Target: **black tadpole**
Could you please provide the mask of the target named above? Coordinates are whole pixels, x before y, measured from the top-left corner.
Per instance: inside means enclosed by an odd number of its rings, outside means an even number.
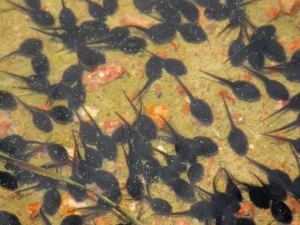
[[[190,209],[185,211],[179,212],[170,213],[162,214],[160,215],[169,216],[189,216],[195,218],[200,221],[204,221],[209,220],[213,218],[213,207],[211,201],[205,200],[202,201],[194,203],[190,206]]]
[[[9,92],[1,91],[0,89],[0,109],[3,110],[12,111],[16,109],[17,107],[17,103],[15,99],[12,94],[8,93]]]
[[[87,163],[89,167],[96,168],[101,168],[101,167],[103,163],[103,158],[101,154],[93,147],[88,147],[84,140],[84,139],[81,134],[76,131],[75,132],[79,134],[81,140],[81,144],[82,144],[84,150],[86,163]]]
[[[41,53],[38,53],[34,55],[31,60],[31,64],[32,68],[36,75],[44,77],[47,77],[49,75],[50,67],[48,59],[45,55]]]
[[[0,224],[7,225],[21,225],[21,223],[16,215],[15,215],[10,212],[6,211],[2,210],[4,211],[0,211]]]
[[[181,16],[179,12],[168,4],[163,3],[155,6],[155,11],[156,9],[164,21],[171,23],[175,23],[177,24],[181,22]]]
[[[150,188],[148,184],[147,183],[146,188],[148,196],[148,198],[151,208],[154,212],[158,214],[162,214],[171,213],[172,211],[172,207],[169,202],[164,199],[160,198],[153,198],[151,197]]]
[[[283,188],[284,190],[291,191],[292,189],[292,182],[290,176],[285,172],[281,170],[277,169],[271,169],[264,165],[253,160],[246,156],[247,159],[257,167],[261,170],[266,173],[267,176],[270,183],[270,184],[274,184],[279,186]]]
[[[133,101],[141,95],[144,95],[146,92],[155,81],[160,79],[162,76],[163,64],[164,60],[159,57],[155,55],[152,55],[147,62],[145,66],[145,72],[148,80],[147,81],[143,87],[137,94],[134,98]]]
[[[272,196],[268,187],[259,177],[254,174],[253,174],[259,181],[263,186],[264,187],[266,192],[269,196],[271,200],[270,208],[271,210],[272,215],[276,221],[277,221],[284,224],[289,224],[292,222],[293,218],[293,214],[289,207],[282,201],[277,199],[274,199]]]
[[[186,201],[192,201],[194,199],[195,195],[193,188],[186,180],[179,178],[173,182],[172,187],[172,188],[177,196]]]
[[[188,71],[186,67],[183,62],[177,59],[173,58],[163,58],[156,55],[147,50],[146,51],[153,56],[156,56],[157,58],[155,62],[153,57],[152,61],[153,59],[152,63],[155,63],[159,66],[155,72],[160,73],[160,66],[157,60],[161,60],[162,66],[166,71],[168,73],[173,76],[181,76],[186,75]],[[151,66],[149,63],[149,67]],[[154,72],[153,70],[152,72]]]
[[[140,52],[144,51],[147,45],[146,41],[142,38],[134,36],[126,38],[124,40],[117,44],[116,43],[113,45],[94,47],[92,48],[98,49],[104,51],[115,50],[119,50],[125,53],[126,54],[130,54],[130,55],[139,53]]]
[[[288,81],[296,82],[300,82],[300,77],[298,72],[300,68],[300,50],[297,50],[293,55],[290,61],[289,62],[281,63],[281,64],[269,67],[265,67],[262,69],[276,71],[281,73],[285,76]]]
[[[104,0],[103,2],[103,6],[104,10],[107,15],[111,15],[115,13],[117,11],[118,7],[118,0]]]
[[[11,56],[16,54],[20,54],[26,57],[32,57],[38,53],[43,49],[43,42],[39,39],[29,38],[31,39],[27,39],[21,43],[21,44],[18,50],[16,50],[2,57],[0,60],[1,61]]]
[[[44,194],[42,207],[46,214],[51,215],[55,215],[59,208],[62,202],[62,198],[60,193],[56,187],[53,188],[49,190]]]
[[[231,61],[232,66],[240,66],[245,59],[246,59],[246,55],[244,51],[240,51],[245,48],[245,45],[243,41],[243,29],[241,26],[238,38],[231,43],[228,50],[228,54],[230,58],[230,63]]]
[[[79,61],[79,62],[88,67],[95,67],[99,65],[107,63],[106,62],[106,58],[104,54],[100,52],[93,49],[91,49],[86,46],[82,46],[77,49],[77,57]]]
[[[0,187],[4,188],[11,191],[16,191],[14,190],[18,189],[18,185],[17,178],[16,178],[12,175],[9,173],[4,171],[0,171]]]
[[[241,156],[243,156],[247,154],[249,147],[249,145],[247,137],[243,131],[241,129],[237,128],[233,121],[226,102],[223,96],[223,100],[224,104],[227,114],[227,116],[230,122],[231,128],[231,129],[228,136],[228,141],[231,147],[234,151],[236,153]]]
[[[123,90],[123,92],[125,97],[130,104],[134,111],[137,116],[135,121],[132,125],[140,134],[144,136],[150,140],[156,139],[157,135],[157,129],[155,124],[151,118],[149,116],[141,114],[142,106],[141,104],[141,106],[140,113],[136,107],[129,98]]]
[[[133,1],[136,8],[143,13],[150,13],[156,4],[157,3],[156,1],[142,0],[135,0]]]
[[[234,179],[236,181],[240,184],[248,188],[249,196],[250,199],[256,207],[264,209],[268,209],[270,206],[270,199],[266,192],[264,188],[259,186],[247,184],[248,183],[241,182]]]
[[[270,97],[276,100],[283,100],[285,101],[289,99],[289,93],[286,87],[281,83],[275,80],[272,80],[266,77],[260,73],[247,67],[242,65],[242,67],[249,71],[252,74],[263,82],[265,86],[266,90],[266,91]]]
[[[187,173],[188,178],[191,184],[192,185],[193,185],[198,182],[202,180],[204,175],[204,168],[202,164],[198,163],[195,163],[191,165],[188,170]]]
[[[193,43],[199,43],[203,42],[207,40],[207,35],[201,26],[197,23],[187,23],[183,24],[180,24],[176,26],[177,29],[180,33],[182,37],[186,42]]]
[[[59,15],[59,21],[61,25],[62,29],[67,30],[67,31],[72,29],[76,27],[77,20],[75,15],[72,10],[66,7],[64,0],[61,0],[62,8]]]
[[[205,101],[194,97],[187,87],[185,86],[179,78],[175,76],[176,79],[182,87],[189,98],[191,102],[190,105],[190,111],[191,113],[198,121],[208,125],[212,124],[213,120],[213,116],[212,111],[210,107]]]
[[[287,105],[286,105],[280,109],[276,111],[264,119],[265,120],[277,114],[286,110],[289,110],[300,111],[300,93],[299,93],[295,95],[290,99],[290,100]]]
[[[177,133],[177,131],[161,116],[160,116],[165,122],[167,125],[174,140],[175,144],[175,148],[176,154],[180,156],[181,157],[183,161],[187,161],[191,163],[195,163],[196,161],[196,154],[194,150],[189,144],[186,139],[186,138]]]
[[[107,17],[105,9],[99,4],[90,0],[86,0],[88,4],[88,6],[89,14],[97,20],[102,22],[106,21]]]
[[[22,89],[27,89],[40,93],[46,93],[46,95],[50,86],[50,85],[48,81],[45,77],[37,75],[32,75],[28,77],[24,77],[13,73],[2,71],[0,71],[1,72],[12,77],[20,80],[26,83],[27,85],[27,87],[22,87]]]
[[[117,152],[118,154],[116,143],[108,136],[103,134],[101,130],[98,125],[94,119],[85,108],[86,107],[82,107],[87,115],[91,121],[96,130],[98,137],[97,135],[96,143],[96,147],[97,149],[103,157],[109,160],[115,160],[117,157]]]
[[[8,0],[4,0],[6,1],[18,8],[27,13],[36,24],[43,27],[48,27],[54,25],[55,21],[54,17],[47,11],[39,9],[35,10],[28,9],[24,7],[14,3]]]
[[[15,96],[16,99],[31,113],[34,126],[41,131],[49,133],[50,132],[53,130],[53,126],[51,121],[49,117],[45,112],[41,112],[37,110],[34,109],[34,107],[27,104],[22,101],[22,100]]]
[[[235,81],[233,82],[217,76],[207,72],[199,70],[203,73],[204,73],[209,76],[214,78],[227,85],[231,88],[236,97],[240,99],[241,100],[249,102],[255,102],[261,99],[261,94],[258,88],[253,84],[249,82],[243,81]]]
[[[83,121],[81,117],[78,113],[77,110],[74,110],[75,113],[79,121],[79,131],[80,135],[87,144],[95,145],[97,142],[97,131],[94,125],[88,122]]]
[[[67,184],[66,187],[68,192],[76,201],[81,202],[85,201],[87,197],[87,193],[86,190],[79,188],[70,184]],[[75,150],[72,164],[72,173],[70,179],[82,185],[85,185],[85,183],[83,179],[78,175],[78,167],[79,159],[78,152],[79,151]],[[77,144],[76,141],[75,143]]]
[[[103,37],[96,37],[94,41],[87,43],[90,44],[98,44],[105,43],[109,45],[110,46],[115,47],[119,45],[123,41],[127,38],[129,37],[129,32],[130,34],[128,27],[116,27],[106,33]],[[87,27],[86,29],[88,29]]]
[[[76,110],[82,106],[83,106],[86,100],[86,91],[81,79],[80,79],[75,86],[72,87],[68,96],[67,97],[68,104],[68,108]]]
[[[222,170],[223,170],[225,174],[227,179],[226,190],[227,193],[232,195],[236,197],[239,202],[240,202],[244,199],[243,198],[241,194],[241,192],[237,186],[233,181],[233,179],[229,173],[225,168],[222,168]]]
[[[183,162],[182,161],[181,157],[176,155],[170,155],[164,152],[159,150],[160,149],[153,148],[153,150],[159,153],[164,156],[165,159],[167,163],[168,167],[170,167],[170,169],[173,169],[178,172],[185,172],[187,169],[187,165]]]
[[[145,33],[154,43],[160,44],[167,43],[174,39],[174,38],[176,35],[176,30],[174,25],[170,23],[161,23],[153,25],[151,27],[147,28],[136,26],[130,26]]]
[[[34,10],[38,10],[40,9],[42,4],[41,5],[41,0],[24,0],[24,1],[28,6]]]
[[[72,29],[72,32],[65,32],[61,34],[59,34],[55,32],[51,33],[52,32],[46,32],[46,31],[34,28],[31,28],[31,29],[44,34],[52,37],[59,38],[62,42],[66,49],[75,50],[79,47],[84,45],[85,43],[85,39],[84,35],[81,35],[79,31],[79,27],[78,29],[76,28]]]

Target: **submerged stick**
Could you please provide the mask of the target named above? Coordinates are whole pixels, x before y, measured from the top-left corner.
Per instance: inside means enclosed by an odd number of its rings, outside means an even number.
[[[67,177],[60,175],[56,173],[28,163],[15,159],[12,158],[0,152],[0,159],[2,159],[14,165],[27,170],[46,177],[68,184],[72,185],[78,188],[83,189],[90,192],[96,196],[101,199],[110,206],[121,214],[125,218],[133,223],[133,225],[143,225],[142,223],[130,214],[128,213],[124,210],[118,205],[104,196],[72,180]]]

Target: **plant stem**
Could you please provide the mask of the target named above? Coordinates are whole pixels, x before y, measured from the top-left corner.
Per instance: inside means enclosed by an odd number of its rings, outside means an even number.
[[[72,180],[67,177],[58,174],[53,172],[34,165],[15,159],[14,159],[7,155],[0,152],[0,159],[2,159],[14,165],[27,170],[35,173],[64,183],[69,184],[92,193],[96,196],[101,199],[110,206],[117,211],[128,220],[132,222],[135,225],[143,225],[141,222],[121,208],[121,207],[109,199],[102,195]]]

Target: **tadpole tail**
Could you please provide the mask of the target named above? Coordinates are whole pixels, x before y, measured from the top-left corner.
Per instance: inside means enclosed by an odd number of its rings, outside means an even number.
[[[16,191],[17,195],[18,194],[25,191],[37,188],[41,185],[38,184],[27,188],[26,188]]]
[[[127,95],[125,91],[123,89],[122,91],[123,93],[127,101],[128,101],[135,112],[137,114],[139,114],[139,112],[135,105],[133,103]]]
[[[273,171],[264,165],[260,163],[259,163],[256,161],[246,156],[245,156],[247,159],[248,160],[260,169],[266,172],[270,172]]]
[[[50,36],[54,37],[61,38],[61,35],[47,32],[42,30],[30,27],[30,29],[31,29],[44,34]]]
[[[299,175],[300,173],[300,164],[299,159],[295,151],[296,150],[294,150],[292,145],[290,145],[291,150],[294,157],[296,161],[298,169]]]
[[[74,135],[75,131],[73,129],[72,132],[75,148],[74,155],[76,154],[77,155],[79,160],[82,160],[82,158],[79,151],[79,147],[75,137],[75,133]],[[75,155],[74,158],[76,158]]]
[[[228,23],[223,29],[217,36],[218,37],[227,30],[233,26],[233,24],[232,23]]]
[[[255,176],[257,180],[261,183],[263,187],[266,187],[266,185],[255,173],[251,172],[253,176]]]
[[[223,102],[226,110],[227,116],[230,122],[231,128],[232,129],[236,128],[236,127],[234,123],[231,115],[226,102],[223,96],[222,95]]]
[[[237,56],[239,54],[246,50],[248,47],[249,46],[245,46],[245,47],[236,52],[231,56],[223,62],[223,64],[227,63],[229,61],[233,58]]]
[[[61,27],[45,27],[47,28],[42,28],[42,30],[63,30],[63,28]]]
[[[212,193],[209,192],[198,186],[194,185],[193,187],[194,187],[207,195],[211,197],[212,197]]]
[[[174,128],[160,115],[159,115],[162,120],[166,123],[172,134],[172,135],[174,138],[175,139],[178,141],[178,135]]]
[[[73,109],[75,113],[76,116],[80,122],[83,122],[81,117],[78,113],[76,109]]]
[[[26,82],[28,78],[26,77],[21,76],[13,73],[0,70],[0,72],[5,73],[5,74],[15,78],[20,79]]]
[[[152,147],[153,150],[159,153],[164,156],[166,156],[168,155],[164,152],[163,152],[156,148]]]
[[[14,51],[6,55],[1,58],[0,57],[0,62],[5,59],[13,55],[18,53],[19,51],[20,50],[15,50],[17,51]]]
[[[151,215],[166,216],[180,216],[189,214],[191,212],[189,210],[185,210],[187,211],[178,212],[163,214],[165,213],[153,214]]]
[[[265,133],[266,134],[268,134],[284,130],[290,128],[299,124],[300,124],[300,122],[297,120],[294,121],[278,129]]]
[[[239,4],[239,7],[241,7],[251,4],[255,2],[259,1],[261,0],[253,0],[251,1],[250,1]]]
[[[233,177],[230,177],[239,184],[244,186],[248,188],[252,185],[250,185],[244,182],[242,182]]]
[[[132,101],[133,101],[139,97],[140,95],[144,95],[150,87],[152,85],[153,81],[149,79],[148,80],[142,89],[142,91],[141,89],[135,97],[134,97]]]
[[[30,10],[24,7],[12,2],[9,0],[4,0],[7,2],[22,10],[28,13],[31,12],[33,11],[31,10]]]
[[[289,64],[283,65],[285,64],[281,64],[277,66],[265,67],[261,68],[264,70],[270,70],[280,72],[282,72],[286,70],[286,68],[285,67]]]
[[[98,47],[91,47],[89,48],[96,49],[102,51],[115,51],[119,49],[117,47],[107,46],[100,46]]]
[[[285,110],[289,107],[289,104],[287,104],[287,105],[276,111],[264,119],[262,120],[264,121],[279,113],[284,111]]]
[[[62,8],[64,8],[65,10],[66,6],[64,0],[61,0]]]
[[[42,208],[39,210],[39,212],[46,225],[52,225],[52,224],[44,212]]]
[[[96,129],[99,135],[102,136],[103,134],[103,133],[97,124],[94,119],[86,109],[83,105],[82,107],[83,109],[88,116],[91,121]]]
[[[194,100],[195,100],[195,98],[189,90],[177,76],[174,76],[175,78],[179,83],[184,90],[186,94],[187,94],[191,101]]]
[[[263,134],[261,135],[267,136],[273,138],[274,138],[285,141],[290,143],[294,140],[288,138],[272,135],[270,135],[266,133],[267,134]]]
[[[131,127],[131,125],[121,116],[118,112],[114,111],[117,116],[129,127]]]
[[[146,28],[134,25],[131,25],[127,27],[131,27],[136,29],[145,33],[149,32],[148,31]]]
[[[25,108],[31,112],[33,111],[33,109],[19,98],[18,97],[14,95],[14,99],[15,97]]]
[[[256,77],[260,79],[265,83],[269,81],[269,79],[256,71],[251,69],[250,68],[243,65],[241,65],[241,66],[252,74]]]
[[[204,73],[209,76],[214,78],[230,86],[233,84],[232,82],[225,79],[212,74],[205,71],[199,70],[200,72]]]

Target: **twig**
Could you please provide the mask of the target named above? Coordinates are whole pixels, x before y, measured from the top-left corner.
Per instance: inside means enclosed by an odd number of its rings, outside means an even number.
[[[143,225],[141,222],[121,208],[121,207],[109,199],[102,195],[70,179],[69,178],[47,170],[37,166],[15,159],[12,158],[0,152],[0,159],[2,159],[14,165],[43,176],[51,178],[58,181],[72,185],[78,188],[83,189],[92,193],[96,196],[101,199],[110,206],[117,211],[128,220],[132,222],[135,225]]]

